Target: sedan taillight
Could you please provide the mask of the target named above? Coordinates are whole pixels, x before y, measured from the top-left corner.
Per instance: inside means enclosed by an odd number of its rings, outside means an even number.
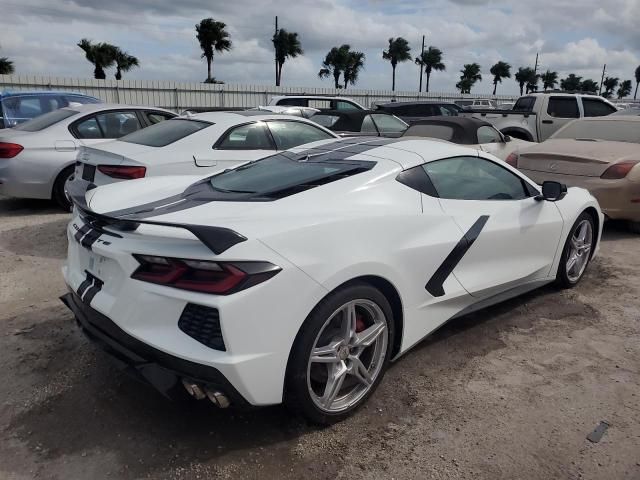
[[[113,178],[124,179],[135,179],[144,178],[146,173],[146,168],[141,166],[128,166],[106,165],[98,165],[98,170],[102,173]]]
[[[227,295],[250,287],[263,282],[277,274],[281,268],[268,262],[217,262],[135,254],[133,255],[140,264],[130,278],[180,289],[220,295]]]
[[[607,168],[600,178],[605,179],[621,179],[627,176],[631,169],[640,162],[640,160],[625,160],[610,166],[611,167]]]
[[[0,142],[0,158],[6,158],[4,159],[12,158],[19,154],[24,148],[23,146],[18,144],[5,142]]]
[[[508,155],[509,156],[505,159],[506,163],[515,168],[517,168],[518,164],[518,160],[519,156],[517,152],[513,152]]]

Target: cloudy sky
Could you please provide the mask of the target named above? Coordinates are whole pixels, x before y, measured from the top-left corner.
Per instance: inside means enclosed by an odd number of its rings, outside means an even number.
[[[0,33],[0,54],[13,60],[18,74],[90,77],[94,71],[76,44],[83,37],[117,45],[140,58],[142,67],[127,74],[124,78],[189,81],[202,81],[206,76],[206,65],[201,57],[193,26],[202,18],[211,17],[227,24],[233,43],[232,51],[215,57],[214,76],[228,83],[273,85],[273,52],[270,40],[274,27],[274,16],[278,14],[281,27],[299,33],[305,55],[286,63],[283,70],[283,85],[331,87],[331,81],[318,79],[317,74],[323,57],[332,46],[347,43],[366,54],[366,64],[357,88],[391,89],[391,66],[380,57],[389,37],[403,36],[410,42],[415,56],[419,52],[422,35],[427,35],[426,44],[439,47],[445,55],[446,72],[435,72],[432,78],[432,91],[453,91],[463,63],[477,62],[482,66],[483,82],[475,87],[472,93],[491,93],[489,67],[498,60],[508,61],[515,71],[519,66],[533,66],[536,52],[540,52],[540,68],[556,70],[563,76],[570,72],[599,81],[603,63],[607,64],[608,75],[632,80],[634,70],[640,63],[640,0],[410,0],[401,2],[378,0],[109,0],[0,0],[3,21]],[[397,90],[417,90],[419,70],[408,61],[397,68]],[[508,80],[498,87],[498,93],[513,94],[519,89],[514,80]]]

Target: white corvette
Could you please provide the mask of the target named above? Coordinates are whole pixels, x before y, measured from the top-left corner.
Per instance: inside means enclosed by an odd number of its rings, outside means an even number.
[[[208,398],[220,407],[232,404],[270,405],[284,402],[316,423],[339,421],[367,400],[383,377],[388,364],[448,320],[517,295],[552,281],[569,288],[578,282],[598,247],[603,219],[597,201],[585,190],[548,181],[541,190],[521,173],[488,154],[451,144],[419,139],[350,138],[289,150],[201,180],[191,177],[161,177],[105,186],[87,191],[74,189],[75,214],[68,227],[69,251],[63,273],[70,292],[62,298],[75,315],[82,329],[121,362],[167,395],[185,389],[196,398]]]

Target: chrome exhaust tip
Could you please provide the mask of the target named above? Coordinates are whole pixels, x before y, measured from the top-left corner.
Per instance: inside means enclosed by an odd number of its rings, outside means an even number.
[[[202,400],[207,396],[204,391],[199,385],[184,378],[183,377],[182,383],[187,392],[193,397],[198,400]]]
[[[224,409],[229,407],[231,402],[228,398],[224,393],[218,391],[214,391],[206,390],[206,395],[213,404],[220,408]]]

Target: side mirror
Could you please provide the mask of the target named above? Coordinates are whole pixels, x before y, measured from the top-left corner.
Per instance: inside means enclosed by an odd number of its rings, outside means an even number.
[[[542,194],[537,196],[535,200],[543,200],[550,201],[554,202],[562,199],[566,195],[567,191],[567,186],[559,182],[551,181],[544,181],[542,185]]]
[[[508,135],[505,135],[503,136],[504,142],[509,142],[513,139]]]

